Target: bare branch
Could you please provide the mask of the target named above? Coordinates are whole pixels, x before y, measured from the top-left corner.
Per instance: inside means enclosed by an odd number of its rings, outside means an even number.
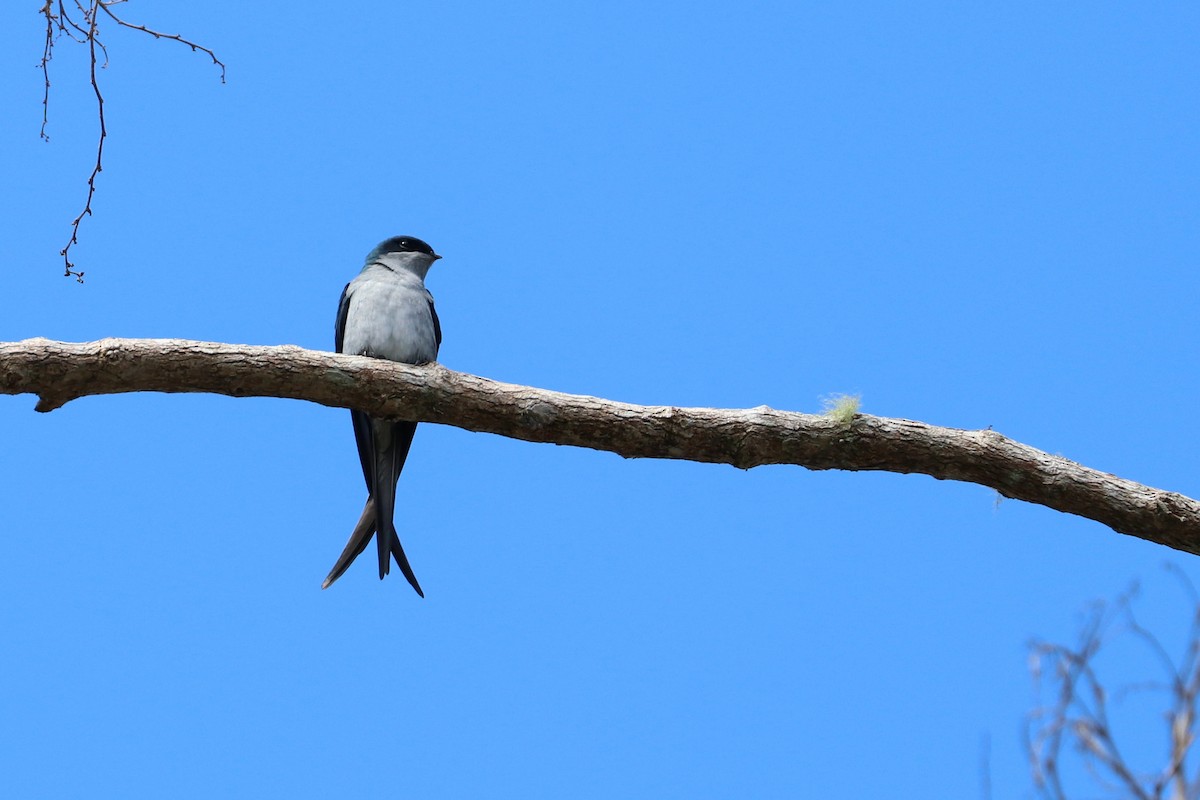
[[[82,44],[87,41],[87,30],[80,24],[74,21],[68,14],[61,0],[59,0],[58,5],[60,16],[60,31],[78,43]],[[79,0],[74,0],[76,8],[80,13],[85,22],[87,18],[87,11]]]
[[[87,36],[90,55],[90,82],[96,97],[100,130],[95,164],[87,182],[88,190],[84,208],[72,222],[70,239],[60,253],[64,260],[66,277],[74,276],[82,284],[84,277],[83,271],[75,270],[69,256],[70,247],[77,243],[78,230],[84,217],[92,214],[91,204],[95,193],[97,176],[102,170],[102,161],[104,145],[107,135],[106,122],[104,112],[104,99],[100,90],[96,72],[97,66],[96,48],[98,41],[98,35],[96,27],[97,17],[93,9],[88,15],[89,26]],[[107,50],[100,44],[105,56],[105,65],[107,65]]]
[[[157,39],[169,39],[188,46],[192,51],[206,53],[220,69],[221,82],[226,83],[226,66],[210,49],[176,34],[168,34],[125,21],[112,10],[112,6],[118,5],[126,0],[88,0],[86,7],[82,0],[73,0],[82,22],[75,21],[62,0],[46,0],[40,11],[46,19],[46,30],[43,56],[40,63],[44,78],[43,115],[40,137],[47,142],[48,107],[51,84],[49,68],[57,35],[65,35],[79,43],[86,43],[89,49],[91,85],[97,100],[97,110],[100,127],[95,164],[87,182],[88,190],[83,209],[71,224],[71,234],[60,254],[64,261],[66,277],[74,276],[81,284],[85,273],[75,269],[69,255],[71,247],[78,243],[79,228],[84,218],[92,215],[92,203],[96,190],[96,178],[103,169],[103,153],[107,132],[103,97],[97,77],[98,49],[103,56],[102,69],[108,65],[108,51],[100,37],[99,16],[101,11],[117,25],[147,34]]]
[[[1025,738],[1035,785],[1043,796],[1063,800],[1066,796],[1062,781],[1062,745],[1069,740],[1079,754],[1083,766],[1099,786],[1117,794],[1142,800],[1162,800],[1169,788],[1171,800],[1190,800],[1198,796],[1198,781],[1188,781],[1187,759],[1195,739],[1196,710],[1200,676],[1195,655],[1200,644],[1195,623],[1191,628],[1186,655],[1178,665],[1170,659],[1160,640],[1137,622],[1131,607],[1136,590],[1130,590],[1109,607],[1100,605],[1090,614],[1076,648],[1039,642],[1032,645],[1032,669],[1035,685],[1041,683],[1041,661],[1047,659],[1054,661],[1055,670],[1051,681],[1058,686],[1053,704],[1036,708],[1028,717]],[[1167,754],[1165,766],[1158,771],[1138,773],[1118,749],[1107,711],[1107,697],[1111,694],[1118,699],[1130,693],[1125,686],[1110,694],[1091,666],[1105,639],[1121,633],[1130,633],[1155,656],[1170,680],[1159,684],[1140,683],[1138,689],[1154,685],[1169,699],[1166,711]],[[1192,590],[1193,616],[1200,615]],[[1125,625],[1114,625],[1121,618]]]
[[[667,458],[729,464],[743,469],[766,464],[797,464],[811,469],[880,470],[977,483],[1014,498],[1099,521],[1113,529],[1189,553],[1200,554],[1200,502],[1104,473],[1016,442],[992,430],[961,431],[913,421],[856,414],[847,421],[761,407],[742,410],[637,405],[500,383],[436,366],[419,367],[290,347],[265,347],[176,340],[107,339],[80,345],[36,339],[0,345],[0,394],[37,393],[41,398],[36,409],[47,412],[81,396],[140,391],[218,393],[233,396],[268,396],[306,400],[331,406],[363,409],[377,416],[439,423],[526,440],[592,448],[631,457]]]
[[[214,51],[176,34],[169,34],[157,31],[144,26],[130,23],[120,18],[111,10],[111,6],[125,0],[109,0],[105,2],[101,0],[100,7],[104,12],[120,26],[139,31],[150,35],[157,39],[169,39],[188,46],[193,53],[199,51],[208,55],[212,60],[213,64],[219,67],[221,72],[220,79],[222,84],[226,83],[226,65],[218,59]]]
[[[45,130],[48,123],[48,105],[50,90],[49,62],[52,58],[54,42],[55,17],[53,11],[53,0],[47,0],[40,12],[46,17],[46,29],[43,55],[40,65],[44,78],[43,109],[43,117],[39,135],[41,139],[48,142],[49,137]]]

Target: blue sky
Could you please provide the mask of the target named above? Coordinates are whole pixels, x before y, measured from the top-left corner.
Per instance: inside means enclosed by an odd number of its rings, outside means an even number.
[[[202,55],[128,31],[108,30],[111,65],[102,73],[110,137],[97,197],[74,255],[88,282],[64,280],[57,254],[81,205],[97,127],[81,47],[56,50],[48,143],[39,142],[41,24],[36,2],[3,6],[0,95],[6,248],[0,338],[178,337],[330,349],[337,296],[373,245],[393,233],[420,235],[446,256],[429,276],[445,332],[442,364],[501,380],[640,403],[817,410],[831,392],[861,393],[864,412],[1000,433],[1120,476],[1198,497],[1192,408],[1200,388],[1196,333],[1199,11],[1193,3],[611,3],[254,4],[124,4],[125,17],[208,44],[229,66],[226,86]],[[1019,727],[1032,702],[1025,648],[1031,637],[1071,640],[1087,603],[1142,580],[1141,621],[1175,640],[1191,610],[1163,562],[1200,579],[1194,559],[979,487],[910,476],[644,461],[423,425],[401,481],[397,525],[428,599],[358,563],[329,592],[318,588],[360,512],[364,494],[347,412],[295,401],[134,394],[81,400],[41,416],[29,396],[0,398],[3,581],[0,606],[7,656],[0,661],[0,779],[13,797],[264,797],[978,797],[985,739],[994,797],[1029,795]],[[1157,756],[1159,718],[1132,719],[1130,750]],[[1145,678],[1143,660],[1113,656],[1113,678]]]

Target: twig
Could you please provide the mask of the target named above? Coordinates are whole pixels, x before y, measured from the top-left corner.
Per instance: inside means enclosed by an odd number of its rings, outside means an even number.
[[[1141,800],[1163,800],[1169,787],[1171,800],[1192,800],[1198,796],[1198,781],[1188,781],[1187,759],[1196,735],[1196,711],[1200,688],[1200,609],[1194,588],[1183,578],[1193,600],[1193,616],[1186,653],[1178,664],[1169,657],[1160,639],[1139,624],[1132,611],[1133,590],[1124,594],[1108,609],[1100,605],[1090,616],[1076,648],[1044,643],[1033,644],[1034,683],[1039,682],[1041,658],[1053,659],[1058,690],[1054,705],[1037,707],[1028,717],[1025,739],[1035,785],[1042,796],[1060,800],[1067,798],[1062,782],[1061,758],[1064,741],[1070,739],[1082,757],[1083,766],[1098,784],[1116,794]],[[1117,746],[1107,712],[1108,692],[1091,665],[1116,617],[1126,620],[1122,629],[1151,650],[1170,680],[1156,685],[1170,698],[1166,714],[1168,757],[1162,770],[1138,775]],[[1126,686],[1111,694],[1119,700],[1133,688]]]
[[[87,40],[89,44],[90,64],[90,79],[97,101],[100,131],[95,165],[87,181],[88,190],[84,208],[72,223],[71,235],[66,246],[59,253],[64,258],[66,278],[73,276],[82,284],[85,272],[73,269],[74,265],[70,260],[69,253],[71,246],[77,243],[78,230],[84,217],[92,215],[91,203],[95,193],[97,176],[102,170],[102,160],[104,144],[107,137],[106,122],[104,112],[104,99],[100,89],[96,74],[97,17],[93,11],[89,16],[89,27]],[[100,45],[105,55],[105,64],[107,64],[107,51]]]
[[[40,139],[49,142],[49,137],[45,130],[48,123],[48,105],[50,90],[49,63],[53,55],[55,18],[53,12],[53,0],[46,0],[41,12],[46,17],[46,30],[43,56],[40,63],[44,78],[43,109],[43,117],[40,132]]]
[[[163,38],[175,41],[188,46],[192,52],[202,51],[211,58],[214,65],[219,66],[221,73],[220,79],[222,84],[226,83],[226,65],[218,59],[213,50],[198,44],[179,35],[160,32],[141,25],[130,23],[118,17],[109,7],[125,0],[101,0],[100,8],[120,26],[139,31],[150,35],[157,39]]]
[[[43,110],[40,138],[48,142],[48,108],[51,84],[49,66],[57,36],[65,35],[77,43],[87,43],[90,57],[90,82],[97,100],[99,131],[95,164],[87,182],[88,190],[83,209],[71,224],[71,234],[60,255],[64,260],[65,276],[74,277],[82,284],[84,272],[75,269],[69,255],[71,247],[78,243],[79,230],[84,218],[93,215],[92,202],[96,192],[96,178],[103,168],[103,153],[107,132],[103,95],[97,78],[98,48],[103,57],[102,69],[108,66],[108,51],[100,36],[99,15],[101,11],[119,26],[145,33],[157,39],[169,39],[188,46],[192,51],[206,53],[220,69],[220,79],[223,85],[226,81],[226,66],[210,49],[176,34],[168,34],[125,21],[110,8],[127,0],[88,0],[86,7],[82,0],[74,0],[75,7],[81,16],[82,24],[72,17],[62,0],[46,0],[39,12],[47,19],[43,54],[40,64],[44,79]]]

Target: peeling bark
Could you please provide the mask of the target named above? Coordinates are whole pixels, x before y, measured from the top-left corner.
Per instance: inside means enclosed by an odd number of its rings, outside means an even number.
[[[1141,485],[1029,447],[989,430],[958,430],[907,420],[858,414],[847,424],[826,417],[759,407],[746,410],[637,405],[498,382],[431,364],[421,367],[286,346],[250,346],[182,340],[108,339],[80,344],[33,339],[0,345],[0,394],[37,393],[37,411],[50,411],[82,396],[142,391],[216,393],[235,397],[260,396],[305,400],[333,407],[357,408],[377,416],[445,424],[519,439],[611,451],[628,458],[667,458],[729,464],[744,469],[766,464],[795,464],[809,469],[880,470],[970,482],[993,488],[1000,494],[1095,520],[1116,530],[1192,554],[1200,554],[1200,503],[1182,495]]]

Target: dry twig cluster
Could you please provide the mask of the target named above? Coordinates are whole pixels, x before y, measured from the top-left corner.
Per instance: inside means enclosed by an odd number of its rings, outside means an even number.
[[[225,66],[211,50],[179,35],[165,33],[126,21],[112,9],[127,0],[46,0],[40,11],[46,22],[44,49],[40,64],[44,76],[43,115],[40,137],[48,142],[48,108],[51,84],[50,65],[55,44],[63,36],[77,43],[89,47],[90,83],[96,98],[99,123],[99,134],[95,164],[87,181],[88,187],[84,208],[72,222],[70,238],[60,253],[65,263],[65,276],[74,277],[82,283],[84,273],[76,269],[69,256],[70,248],[77,243],[80,225],[85,217],[92,215],[92,202],[96,189],[96,178],[103,168],[103,152],[107,133],[103,95],[98,81],[97,70],[108,66],[108,50],[101,38],[101,20],[150,35],[157,39],[169,39],[188,46],[192,51],[206,53],[221,70],[221,82],[225,83]]]
[[[1131,604],[1137,590],[1127,592],[1111,605],[1099,605],[1089,614],[1076,647],[1037,641],[1031,647],[1031,669],[1036,687],[1051,694],[1051,700],[1032,711],[1027,721],[1026,746],[1035,785],[1042,797],[1064,800],[1071,795],[1066,786],[1068,774],[1077,779],[1085,772],[1108,795],[1146,800],[1194,800],[1200,797],[1200,767],[1188,761],[1196,733],[1197,698],[1200,693],[1200,598],[1179,569],[1173,569],[1191,596],[1191,622],[1185,652],[1178,662],[1171,657],[1160,639],[1137,621]],[[1145,728],[1165,730],[1164,764],[1152,770],[1138,770],[1118,744],[1113,717],[1113,706],[1135,694],[1152,693],[1165,699],[1164,724],[1154,720]],[[1160,664],[1165,679],[1112,688],[1102,683],[1095,661],[1102,648],[1122,636],[1140,641]]]

